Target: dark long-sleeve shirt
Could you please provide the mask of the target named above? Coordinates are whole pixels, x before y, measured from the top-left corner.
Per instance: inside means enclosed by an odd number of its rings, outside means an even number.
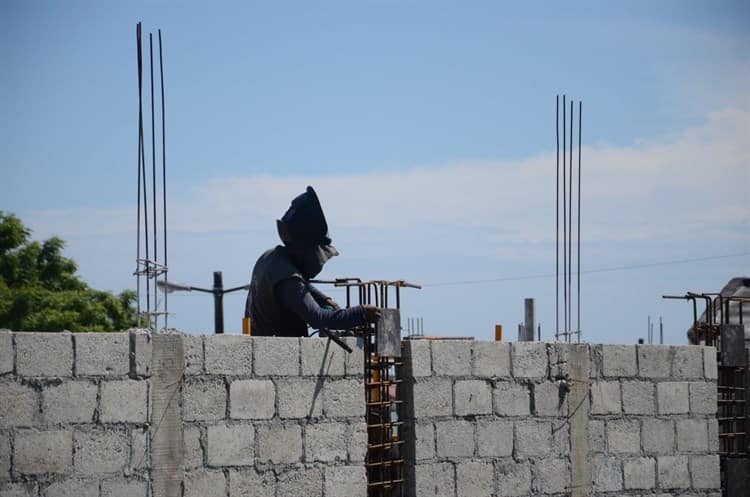
[[[349,329],[366,324],[364,309],[360,305],[346,309],[333,309],[329,307],[325,307],[328,297],[312,285],[304,282],[298,278],[294,277],[282,280],[274,287],[274,293],[277,300],[281,305],[301,318],[314,329],[329,329],[336,330]]]

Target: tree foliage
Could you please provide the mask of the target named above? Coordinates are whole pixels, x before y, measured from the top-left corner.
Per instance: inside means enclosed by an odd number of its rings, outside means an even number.
[[[77,265],[73,260],[62,255],[65,242],[56,236],[40,242],[30,240],[31,233],[15,215],[0,212],[0,327],[18,331],[109,331],[126,329],[136,325],[135,296],[134,291],[124,291],[118,295],[109,292],[92,289],[76,275]]]

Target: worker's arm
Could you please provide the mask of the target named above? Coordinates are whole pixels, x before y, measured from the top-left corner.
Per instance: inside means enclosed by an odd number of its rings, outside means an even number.
[[[299,316],[312,327],[316,329],[349,329],[366,324],[367,320],[365,309],[361,306],[357,306],[346,309],[327,309],[320,306],[306,284],[298,278],[288,278],[278,283],[274,289],[277,300],[285,307]]]
[[[330,297],[326,295],[316,287],[308,282],[307,287],[311,295],[316,302],[321,306],[330,305],[329,301],[334,302]]]

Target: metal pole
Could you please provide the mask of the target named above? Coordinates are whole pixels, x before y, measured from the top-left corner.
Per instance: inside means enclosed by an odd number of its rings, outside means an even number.
[[[163,58],[162,53],[162,42],[161,29],[158,30],[159,52],[160,78],[161,89],[162,123],[162,182],[163,204],[163,221],[164,241],[163,245],[164,251],[164,282],[167,281],[168,264],[167,239],[167,203],[166,174],[166,141],[165,132],[166,124],[165,111]],[[164,303],[165,329],[168,329],[168,297],[166,292],[164,295]]]
[[[572,221],[573,177],[573,141],[574,102],[571,98],[570,105],[570,131],[569,138],[570,142],[569,153],[569,198],[568,213],[569,217],[568,224],[569,233],[568,236],[568,293],[569,297],[568,302],[568,312],[569,326],[572,336],[572,303],[573,299],[572,292],[572,262],[573,258],[572,251]]]
[[[663,345],[664,341],[664,336],[663,321],[661,316],[659,317],[660,333],[660,345]]]
[[[221,271],[215,271],[213,274],[213,284],[215,323],[215,334],[224,334],[223,307],[223,279]]]
[[[556,278],[555,299],[556,321],[556,327],[555,340],[559,339],[559,173],[560,175],[559,165],[559,94],[556,97]]]
[[[581,304],[580,299],[581,287],[580,289],[581,257],[580,258],[581,251],[581,152],[582,130],[582,102],[579,100],[579,124],[578,157],[578,212],[577,219],[578,217],[577,248],[577,324],[578,342],[580,342],[581,331],[580,318]]]
[[[567,342],[568,340],[568,318],[567,311],[568,307],[567,278],[567,259],[568,255],[567,250],[567,194],[566,167],[566,147],[567,143],[566,124],[566,96],[563,94],[563,117],[562,121],[563,135],[563,150],[562,157],[563,161],[562,168],[563,200],[562,202],[563,206],[563,277],[564,299],[564,335]]]

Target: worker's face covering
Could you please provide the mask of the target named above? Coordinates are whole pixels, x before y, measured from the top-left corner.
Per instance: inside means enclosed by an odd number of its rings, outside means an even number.
[[[318,275],[322,270],[325,263],[333,257],[339,255],[336,249],[331,245],[317,245],[312,247],[302,248],[294,250],[294,257],[299,266],[299,270],[306,279],[311,279]]]

